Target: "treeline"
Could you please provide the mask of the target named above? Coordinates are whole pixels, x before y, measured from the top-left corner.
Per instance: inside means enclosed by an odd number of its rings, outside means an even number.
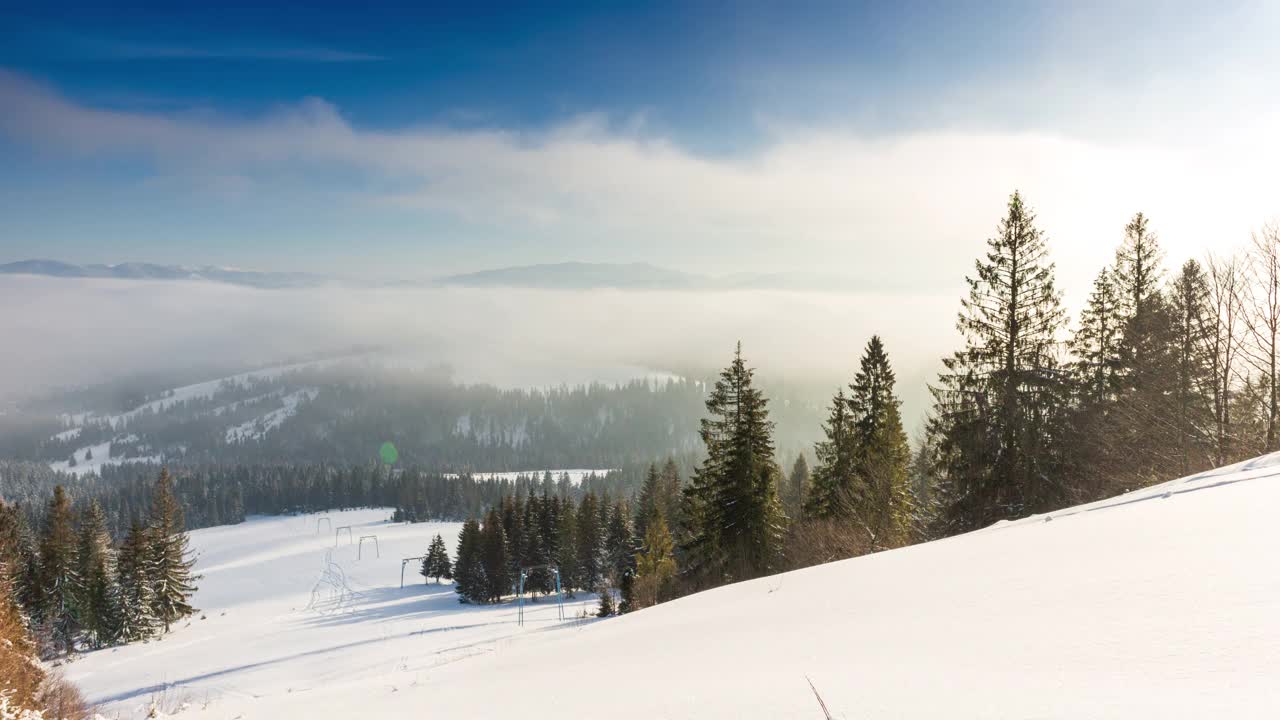
[[[631,466],[616,472],[589,475],[575,485],[564,476],[532,475],[512,477],[457,476],[381,464],[344,467],[320,464],[172,466],[177,479],[173,490],[184,512],[187,528],[194,529],[242,522],[247,515],[273,515],[368,507],[394,507],[397,521],[460,520],[483,513],[510,493],[547,491],[577,498],[589,490],[624,498],[640,485],[640,470]],[[32,526],[42,522],[44,505],[56,486],[62,485],[79,500],[99,504],[112,537],[124,538],[132,518],[145,515],[152,500],[154,478],[161,468],[143,463],[103,467],[100,476],[90,474],[80,477],[54,472],[44,466],[0,461],[0,497],[21,509]]]
[[[1046,240],[1022,198],[1016,192],[973,277],[958,320],[966,345],[948,360],[934,392],[935,402],[925,449],[936,492],[934,534],[964,531],[993,522],[1107,496],[1277,449],[1277,361],[1280,350],[1280,232],[1272,225],[1255,234],[1249,253],[1188,260],[1170,275],[1151,220],[1139,212],[1126,224],[1114,262],[1099,273],[1078,323],[1070,330],[1055,283]]]
[[[787,477],[776,462],[768,403],[738,352],[711,392],[700,434],[708,454],[681,492],[676,551],[679,593],[971,530],[996,522],[1093,500],[1278,449],[1280,445],[1280,229],[1271,225],[1256,233],[1246,254],[1187,261],[1170,277],[1149,219],[1138,213],[1126,226],[1113,264],[1101,271],[1077,325],[1069,328],[1044,235],[1020,195],[1016,192],[968,283],[957,324],[965,345],[943,362],[924,439],[913,454],[902,426],[894,375],[882,341],[871,338],[847,393],[842,388],[833,399],[811,471],[802,455]],[[640,542],[641,553],[661,552],[664,541]],[[637,563],[636,584],[655,580]]]
[[[386,441],[397,446],[403,464],[444,472],[490,472],[533,468],[612,467],[697,450],[697,421],[707,384],[697,379],[641,380],[615,385],[599,384],[541,389],[512,389],[450,383],[437,371],[390,370],[364,366],[298,369],[275,378],[221,383],[212,396],[177,400],[158,397],[141,411],[87,419],[76,429],[67,430],[51,418],[22,417],[26,425],[8,429],[5,417],[0,419],[0,457],[31,461],[83,463],[85,448],[111,443],[104,452],[114,459],[162,458],[169,465],[322,463],[341,466],[360,465],[376,458],[377,448]],[[778,387],[788,400],[780,418],[785,447],[797,448],[808,442],[818,414],[818,404],[794,387]]]
[[[102,508],[95,500],[84,501],[75,509],[68,493],[60,486],[55,487],[37,532],[16,507],[0,502],[0,606],[15,610],[30,631],[40,656],[46,658],[69,655],[77,651],[148,639],[169,631],[171,625],[195,612],[188,602],[195,589],[182,511],[174,491],[172,478],[163,469],[152,485],[151,502],[144,521],[136,515],[122,543],[113,543]]]

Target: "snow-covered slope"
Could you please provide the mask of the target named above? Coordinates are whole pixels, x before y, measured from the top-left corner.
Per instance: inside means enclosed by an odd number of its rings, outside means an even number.
[[[1280,528],[1272,516],[1280,501],[1280,454],[1097,503],[996,526],[964,536],[721,588],[619,618],[589,623],[557,623],[546,612],[525,629],[514,626],[513,607],[465,608],[434,586],[397,589],[397,555],[423,543],[431,528],[366,526],[384,538],[416,538],[368,565],[341,558],[367,595],[346,615],[315,617],[302,610],[325,543],[314,537],[314,520],[268,520],[194,534],[206,573],[199,601],[210,613],[161,643],[92,655],[74,664],[72,674],[94,700],[111,701],[110,710],[138,707],[162,679],[198,703],[183,714],[195,717],[412,717],[428,712],[434,717],[822,718],[813,684],[835,718],[1272,718],[1280,715],[1280,573],[1275,570]]]

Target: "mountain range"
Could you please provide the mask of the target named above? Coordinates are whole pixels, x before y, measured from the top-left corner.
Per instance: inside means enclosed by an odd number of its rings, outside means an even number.
[[[856,284],[849,278],[832,274],[795,272],[743,273],[717,277],[680,271],[644,263],[603,263],[563,262],[507,267],[443,276],[429,280],[400,282],[395,285],[555,289],[570,290],[607,288],[637,290],[775,290],[838,292],[850,290]],[[266,289],[309,287],[349,282],[336,277],[298,272],[280,272],[245,270],[210,266],[193,267],[137,262],[81,265],[54,260],[32,259],[0,265],[0,274],[22,274],[64,278],[90,278],[209,281]]]

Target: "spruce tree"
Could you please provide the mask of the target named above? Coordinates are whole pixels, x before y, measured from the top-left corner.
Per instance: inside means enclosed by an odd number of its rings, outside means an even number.
[[[811,488],[802,511],[806,518],[828,518],[848,515],[864,491],[856,474],[855,441],[855,427],[849,412],[848,400],[842,387],[833,399],[828,418],[823,427],[825,439],[815,446],[816,464],[812,474]]]
[[[445,543],[441,535],[436,533],[430,544],[428,551],[422,563],[421,574],[426,578],[434,578],[438,584],[442,578],[450,579],[452,574],[450,561]]]
[[[854,451],[856,471],[863,489],[862,504],[855,508],[855,514],[872,529],[883,546],[895,546],[906,542],[909,536],[911,495],[909,484],[910,449],[900,414],[901,403],[895,392],[896,379],[882,341],[874,335],[868,342],[854,381],[850,386],[849,407],[854,430]]]
[[[810,489],[811,478],[808,463],[803,453],[798,453],[787,482],[788,491],[785,495],[784,508],[791,520],[800,520],[803,516],[803,511]]]
[[[578,546],[577,523],[578,516],[571,499],[566,499],[563,504],[558,519],[559,524],[557,530],[558,538],[557,553],[554,559],[559,571],[562,590],[570,597],[574,596],[573,589],[579,586],[579,569],[577,559]]]
[[[169,632],[172,623],[190,615],[195,611],[188,602],[196,589],[194,583],[197,578],[191,571],[196,559],[189,557],[189,540],[184,528],[183,512],[174,493],[173,482],[166,468],[162,468],[154,488],[148,533],[149,547],[148,575],[155,595],[153,610],[165,633]]]
[[[930,429],[938,442],[937,457],[940,480],[948,489],[947,520],[952,531],[974,529],[995,521],[1058,506],[1063,500],[1062,481],[1068,473],[1067,381],[1058,363],[1058,339],[1065,321],[1044,236],[1036,227],[1034,214],[1015,191],[984,257],[977,261],[974,276],[968,277],[969,295],[963,302],[957,325],[965,339],[965,347],[944,361],[945,369],[932,389],[936,403]]]
[[[122,600],[118,583],[116,557],[106,525],[106,520],[100,505],[95,499],[84,513],[81,520],[78,560],[78,586],[80,617],[86,640],[92,648],[100,648],[118,640],[121,628]]]
[[[512,590],[512,585],[507,555],[505,535],[501,523],[501,518],[496,510],[491,510],[486,517],[481,533],[482,539],[482,564],[484,569],[485,597],[486,602],[500,602],[505,595]]]
[[[658,509],[661,501],[660,496],[660,475],[656,464],[650,463],[639,493],[636,499],[634,526],[636,534],[643,537],[647,524],[648,519],[656,512],[662,512]]]
[[[660,514],[655,513],[647,524],[642,552],[636,558],[636,599],[639,608],[656,604],[676,574],[676,564],[673,553],[673,541],[666,523]]]
[[[121,594],[121,604],[119,636],[123,643],[149,639],[154,636],[160,624],[154,613],[155,595],[148,569],[150,550],[148,534],[144,526],[135,517],[120,549],[118,565]]]
[[[779,565],[784,517],[777,495],[778,468],[774,460],[773,426],[768,416],[767,401],[752,382],[753,371],[747,367],[738,344],[732,363],[722,372],[705,404],[710,417],[702,419],[700,433],[708,454],[684,492],[685,520],[689,527],[684,552],[696,581],[717,584],[765,575]]]
[[[1121,361],[1121,344],[1124,328],[1124,316],[1121,311],[1120,300],[1111,270],[1105,267],[1095,279],[1092,291],[1082,312],[1080,322],[1071,342],[1071,350],[1075,358],[1073,368],[1081,388],[1083,405],[1090,407],[1096,407],[1115,399],[1119,389],[1119,377]]]
[[[609,516],[606,539],[608,570],[612,578],[620,582],[622,577],[632,569],[634,560],[635,548],[633,538],[624,503],[620,501],[614,504]]]
[[[603,541],[603,534],[599,518],[599,506],[598,499],[594,492],[588,491],[579,505],[576,524],[577,538],[576,564],[578,571],[578,587],[593,592],[602,581],[604,570],[601,561]]]
[[[77,589],[81,583],[77,572],[76,553],[77,542],[73,525],[70,500],[62,486],[58,485],[54,490],[54,496],[50,503],[39,551],[41,600],[39,608],[39,620],[48,633],[54,649],[61,648],[63,655],[70,655],[75,649],[75,644],[81,628]]]
[[[459,534],[459,543],[453,571],[455,590],[458,594],[460,602],[469,603],[484,602],[487,598],[487,589],[483,561],[483,540],[479,522],[472,517],[464,522]]]
[[[1173,400],[1177,409],[1176,422],[1177,448],[1181,463],[1180,474],[1189,474],[1193,468],[1206,465],[1209,458],[1210,439],[1208,433],[1212,423],[1211,394],[1211,368],[1208,313],[1209,291],[1207,276],[1197,261],[1192,258],[1184,264],[1172,284],[1168,304],[1173,324],[1174,360],[1176,367],[1176,381]]]
[[[598,598],[597,617],[608,617],[616,614],[616,610],[612,590],[602,584],[598,590],[599,594]]]

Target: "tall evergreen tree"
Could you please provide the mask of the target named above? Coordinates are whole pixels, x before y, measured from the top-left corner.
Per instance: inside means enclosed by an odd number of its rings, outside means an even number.
[[[620,501],[614,504],[610,513],[607,527],[606,540],[608,571],[615,581],[620,582],[622,577],[633,569],[635,546],[625,504]]]
[[[664,518],[656,512],[647,524],[642,552],[636,558],[636,600],[639,607],[655,605],[676,574],[676,564],[673,552],[673,540]]]
[[[160,624],[154,613],[155,595],[148,570],[150,551],[148,534],[144,526],[134,518],[120,550],[118,564],[121,593],[119,636],[122,641],[131,642],[148,639],[154,636]]]
[[[512,585],[507,555],[506,542],[500,516],[496,510],[490,510],[482,529],[482,564],[484,569],[485,597],[487,602],[500,602],[505,595],[512,590]]]
[[[798,453],[787,482],[788,491],[783,495],[784,501],[784,509],[792,520],[798,520],[802,518],[804,508],[810,488],[811,479],[809,466],[804,454]]]
[[[907,542],[910,523],[910,496],[909,479],[910,447],[901,421],[900,402],[895,391],[896,379],[882,341],[877,335],[869,340],[860,363],[860,369],[850,387],[850,415],[854,426],[856,471],[864,489],[861,506],[854,511],[871,527],[882,544],[897,545]]]
[[[76,540],[70,500],[63,487],[55,486],[53,498],[50,503],[39,551],[41,600],[38,612],[42,626],[46,628],[55,652],[59,647],[64,655],[70,655],[75,649],[75,643],[81,629],[77,590],[80,583],[76,563]]]
[[[427,553],[424,558],[420,572],[425,578],[434,578],[438,584],[442,578],[450,579],[452,575],[451,563],[445,543],[441,535],[437,533],[433,538],[429,546]]]
[[[173,482],[167,468],[162,468],[155,484],[152,500],[151,517],[148,530],[150,551],[147,571],[154,594],[154,613],[166,633],[170,631],[171,624],[192,614],[194,610],[188,602],[196,589],[194,583],[198,578],[191,573],[196,559],[189,557],[188,538],[184,526],[183,511],[174,493]]]
[[[482,534],[479,522],[472,517],[464,522],[459,534],[459,542],[453,572],[455,583],[455,590],[458,594],[461,603],[484,602],[487,598],[487,582],[485,577],[483,557],[484,551]]]
[[[697,581],[715,583],[745,579],[765,574],[779,566],[784,517],[776,492],[780,473],[774,460],[773,425],[768,416],[767,401],[752,382],[753,371],[746,366],[739,343],[732,362],[721,374],[705,404],[710,417],[702,420],[700,434],[708,454],[684,492],[685,520],[689,527],[684,552]]]
[[[577,544],[576,561],[578,572],[579,587],[593,592],[602,581],[604,570],[602,561],[603,531],[600,521],[599,501],[594,492],[589,491],[583,498],[578,508],[576,528],[577,532]]]
[[[558,517],[558,533],[557,553],[553,559],[559,570],[562,590],[569,596],[573,598],[573,589],[579,586],[578,545],[577,522],[578,515],[571,499],[565,499]]]
[[[985,255],[976,262],[975,275],[967,278],[970,290],[959,315],[958,328],[965,337],[965,347],[944,361],[945,369],[933,391],[936,403],[930,429],[938,441],[938,471],[949,495],[947,517],[951,530],[965,530],[983,526],[999,519],[1055,507],[1065,495],[1061,484],[1067,470],[1066,397],[1068,385],[1058,363],[1058,338],[1065,322],[1045,239],[1036,226],[1033,212],[1015,191]]]
[[[815,446],[816,464],[812,474],[811,488],[802,511],[807,518],[828,518],[849,515],[856,503],[860,502],[864,490],[858,477],[855,453],[856,429],[849,411],[848,399],[842,387],[833,399],[828,418],[823,428],[825,439]]]
[[[81,521],[78,560],[78,604],[81,624],[85,633],[85,638],[92,648],[100,648],[117,640],[120,635],[122,600],[118,583],[116,557],[101,506],[94,500],[83,514]]]
[[[1075,357],[1073,367],[1082,390],[1083,404],[1090,407],[1096,407],[1115,400],[1118,389],[1124,321],[1116,286],[1110,268],[1104,268],[1095,279],[1093,288],[1081,316],[1080,323],[1072,339],[1071,350]]]
[[[1169,305],[1173,324],[1174,356],[1177,374],[1174,394],[1177,447],[1181,462],[1180,474],[1187,475],[1196,467],[1206,466],[1209,455],[1210,440],[1209,436],[1212,414],[1210,402],[1211,362],[1209,355],[1209,333],[1208,312],[1209,292],[1207,276],[1198,262],[1191,258],[1182,267],[1170,289]]]

